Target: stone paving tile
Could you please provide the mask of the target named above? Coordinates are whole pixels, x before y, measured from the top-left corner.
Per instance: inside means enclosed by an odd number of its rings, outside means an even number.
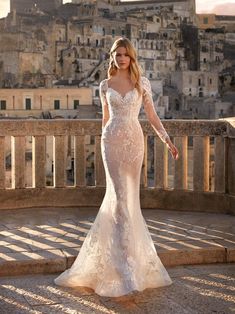
[[[56,286],[53,281],[57,274],[51,275],[37,275],[31,276],[4,278],[0,278],[0,304],[1,314],[18,313],[52,314],[69,313],[97,313],[126,314],[130,313],[141,314],[209,314],[213,313],[226,314],[234,313],[235,309],[235,264],[220,264],[216,265],[205,265],[170,268],[168,271],[173,280],[172,286],[154,289],[147,289],[142,292],[134,292],[118,298],[102,297],[94,293],[92,289],[79,287],[80,288],[68,288]]]
[[[7,210],[1,212],[0,237],[0,263],[6,263],[6,261],[19,261],[30,260],[35,261],[39,255],[39,260],[59,257],[52,252],[59,251],[59,256],[67,259],[67,266],[71,264],[77,255],[86,235],[92,224],[97,214],[97,209],[87,208],[49,208],[42,208],[40,209],[27,209]],[[159,255],[169,267],[174,260],[172,256],[181,264],[235,261],[235,217],[230,215],[202,213],[198,212],[182,212],[163,210],[144,210],[142,211]],[[15,267],[16,264],[10,266]]]

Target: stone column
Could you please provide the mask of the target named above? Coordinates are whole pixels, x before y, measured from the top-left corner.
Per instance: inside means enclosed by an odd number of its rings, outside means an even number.
[[[80,136],[75,136],[74,144],[75,146],[75,186],[85,186],[86,184],[86,179],[85,181],[86,175],[86,171],[85,152],[85,135],[78,135]]]
[[[229,194],[234,195],[235,195],[235,137],[230,137],[228,138],[227,155],[227,190]]]
[[[0,139],[0,189],[4,189],[5,187],[5,137],[1,136]]]
[[[102,159],[101,152],[101,136],[97,135],[99,136],[95,136],[95,185],[98,186],[105,186],[105,172]]]
[[[32,149],[33,157],[32,164],[33,174],[32,179],[33,187],[38,188],[44,188],[46,184],[46,137],[44,136],[34,136],[33,138]]]
[[[195,136],[193,139],[193,186],[195,191],[209,191],[209,152],[210,154],[209,147],[209,136]]]
[[[154,176],[155,184],[154,184],[156,188],[163,188],[163,189],[167,188],[168,184],[168,150],[165,144],[157,137],[155,137],[154,140]]]
[[[25,136],[19,136],[15,137],[11,136],[11,141],[12,149],[11,147],[12,165],[12,188],[25,188]]]
[[[59,135],[53,137],[53,150],[54,170],[54,187],[64,187],[66,182],[65,171],[65,136]]]
[[[187,170],[188,164],[188,153],[187,149],[188,147],[187,143],[189,137],[186,136],[182,137],[175,137],[174,139],[174,143],[177,148],[179,152],[179,159],[175,161],[175,169],[174,184],[174,188],[177,189],[187,189],[187,176],[188,168]]]

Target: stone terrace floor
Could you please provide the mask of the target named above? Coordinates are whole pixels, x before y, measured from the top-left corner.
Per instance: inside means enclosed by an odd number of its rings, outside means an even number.
[[[39,314],[60,314],[64,313],[75,314],[81,313],[92,314],[126,314],[130,313],[141,314],[208,314],[216,313],[223,314],[235,314],[235,264],[211,264],[209,265],[185,266],[179,266],[168,269],[170,275],[173,281],[172,285],[167,287],[154,289],[147,289],[142,292],[137,292],[121,297],[116,298],[102,297],[94,293],[89,288],[78,288],[74,289],[70,288],[59,287],[54,284],[53,280],[56,276],[55,274],[43,275],[31,275],[4,278],[0,278],[0,314],[24,314],[28,313]]]
[[[235,234],[235,216],[192,212],[183,212],[160,210],[143,210],[143,214],[160,257],[173,279],[173,286],[157,289],[150,289],[119,298],[105,298],[97,296],[89,289],[68,289],[55,286],[53,280],[57,275],[72,264],[91,225],[97,213],[97,209],[84,208],[80,209],[76,208],[33,208],[35,209],[2,210],[0,216],[0,313],[108,313],[227,313],[235,313],[235,263]],[[203,264],[205,265],[189,266],[193,264]]]

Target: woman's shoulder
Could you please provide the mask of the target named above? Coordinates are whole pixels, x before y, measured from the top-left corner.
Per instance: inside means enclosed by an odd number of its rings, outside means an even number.
[[[149,79],[147,77],[143,76],[141,76],[140,79],[141,83],[149,83],[150,85]]]
[[[99,85],[100,89],[103,90],[107,89],[108,87],[108,79],[105,79],[101,81]]]
[[[143,76],[142,75],[140,79],[142,87],[142,88],[147,89],[151,89],[151,85],[149,79],[147,77]]]

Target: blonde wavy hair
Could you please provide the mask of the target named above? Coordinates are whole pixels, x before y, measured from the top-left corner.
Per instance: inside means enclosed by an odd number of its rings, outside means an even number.
[[[113,44],[110,51],[110,58],[108,72],[108,78],[114,77],[117,72],[117,67],[115,66],[113,54],[119,47],[125,47],[130,58],[130,64],[129,69],[131,80],[140,95],[142,92],[141,84],[140,83],[140,79],[142,71],[138,63],[137,58],[137,54],[135,49],[133,45],[129,39],[121,37],[122,38],[117,39]]]

